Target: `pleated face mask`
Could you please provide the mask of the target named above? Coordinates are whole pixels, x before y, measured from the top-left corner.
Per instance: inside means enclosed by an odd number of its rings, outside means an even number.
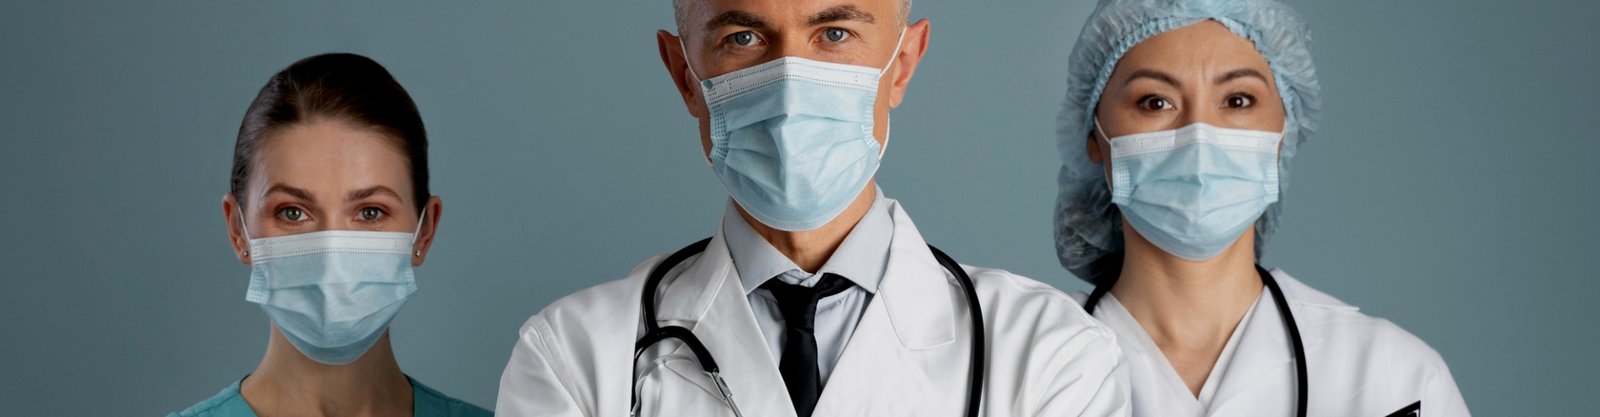
[[[1112,200],[1121,210],[1130,225],[1150,242],[1170,254],[1189,260],[1213,259],[1240,237],[1278,197],[1277,151],[1282,138],[1282,133],[1220,128],[1201,122],[1177,129],[1130,135],[1109,139],[1112,164],[1111,180]],[[1105,138],[1096,121],[1096,133]]]
[[[426,216],[425,210],[415,233],[335,230],[249,240],[252,269],[246,300],[258,304],[281,332],[297,350],[317,362],[332,365],[348,364],[361,356],[377,341],[399,310],[417,289],[411,264],[415,239]]]
[[[817,61],[796,57],[784,57],[699,82],[710,114],[711,165],[714,172],[739,206],[761,223],[782,230],[797,231],[817,229],[842,213],[875,175],[883,151],[874,135],[874,109],[880,80],[893,59],[883,69]],[[690,74],[698,79],[691,65]]]

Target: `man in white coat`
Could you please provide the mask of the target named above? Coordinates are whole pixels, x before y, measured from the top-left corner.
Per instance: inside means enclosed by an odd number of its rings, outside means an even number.
[[[647,260],[626,277],[560,299],[526,321],[502,378],[496,409],[499,416],[620,416],[625,414],[692,416],[1128,416],[1127,377],[1113,333],[1090,318],[1070,297],[1046,285],[1004,271],[956,265],[928,246],[903,208],[879,190],[873,179],[889,135],[888,110],[898,106],[927,45],[929,21],[907,24],[910,0],[675,0],[679,34],[657,33],[661,56],[691,115],[699,120],[702,150],[732,198],[715,236],[670,256]],[[634,348],[649,329],[686,328],[684,335]],[[701,358],[683,338],[699,340],[708,356]],[[651,274],[660,280],[647,298],[645,291]],[[975,348],[981,348],[981,367],[973,367]]]

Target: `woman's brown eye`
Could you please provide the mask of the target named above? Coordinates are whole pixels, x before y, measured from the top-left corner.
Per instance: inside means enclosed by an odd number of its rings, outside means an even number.
[[[1159,111],[1171,109],[1173,107],[1171,102],[1163,97],[1155,96],[1149,96],[1140,100],[1139,105],[1142,109],[1150,111]]]
[[[359,215],[360,219],[364,221],[375,221],[383,217],[383,211],[377,208],[369,207],[360,210]]]
[[[1236,109],[1250,107],[1253,103],[1254,99],[1247,95],[1236,95],[1226,98],[1225,103],[1226,107]]]

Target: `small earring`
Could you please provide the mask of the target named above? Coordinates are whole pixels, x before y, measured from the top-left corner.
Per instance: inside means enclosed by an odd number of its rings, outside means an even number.
[[[415,256],[418,257],[422,257],[423,255],[421,251],[419,250],[418,249],[415,253]]]

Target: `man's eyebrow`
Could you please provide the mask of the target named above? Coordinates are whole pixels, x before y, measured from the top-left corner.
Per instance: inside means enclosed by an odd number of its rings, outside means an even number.
[[[1254,69],[1246,68],[1230,71],[1216,78],[1215,84],[1222,84],[1237,79],[1251,77],[1259,79],[1264,83],[1268,83],[1268,79],[1261,73]]]
[[[386,186],[380,185],[350,192],[347,197],[347,201],[355,201],[365,199],[378,194],[386,194],[391,196],[398,200],[400,199],[400,195],[392,189]]]
[[[853,5],[842,5],[830,8],[816,14],[809,18],[807,22],[808,26],[816,26],[828,23],[843,21],[857,21],[865,23],[874,23],[875,19],[873,15],[860,9]]]
[[[1144,69],[1140,69],[1132,72],[1122,85],[1126,85],[1138,79],[1143,78],[1151,79],[1157,81],[1164,82],[1175,87],[1181,88],[1181,84],[1173,77],[1166,73],[1154,70]]]
[[[706,22],[705,29],[709,32],[724,26],[737,26],[748,27],[754,29],[766,29],[769,25],[759,17],[751,13],[739,10],[731,10],[719,14]]]
[[[315,200],[309,192],[305,190],[279,183],[273,185],[267,190],[266,194],[281,193],[306,201],[315,202]]]

